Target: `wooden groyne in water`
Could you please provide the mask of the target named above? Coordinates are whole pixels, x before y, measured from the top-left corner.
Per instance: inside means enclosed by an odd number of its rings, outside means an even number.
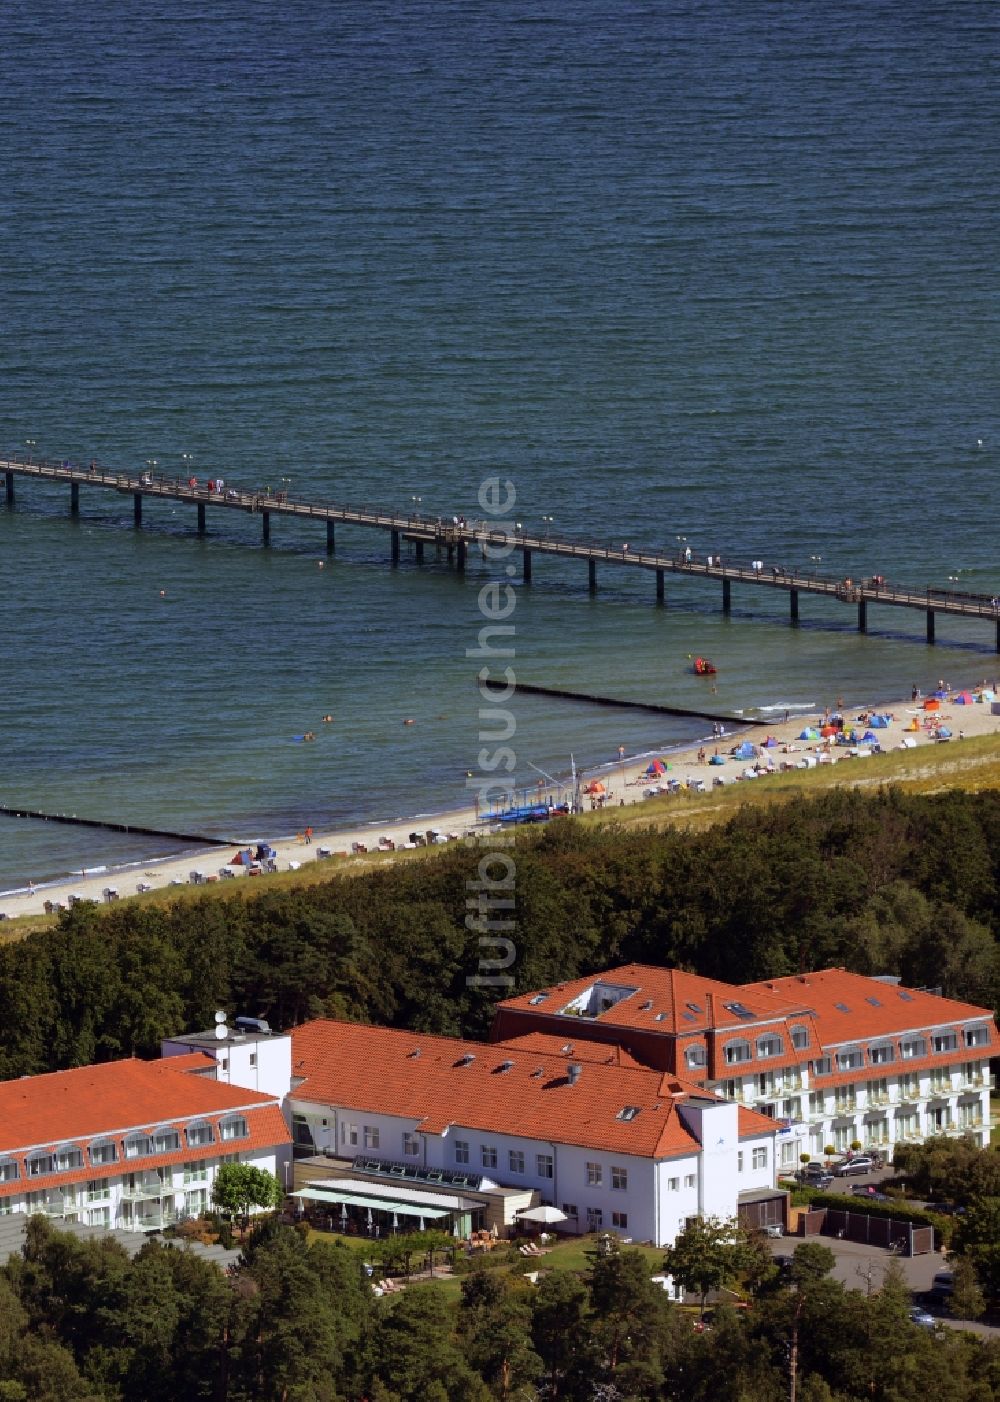
[[[53,814],[0,804],[0,816],[44,821],[85,827],[142,836],[149,836],[192,845],[222,847],[234,845],[233,839],[156,829],[144,826],[63,814]]]
[[[774,722],[746,716],[673,706],[664,704],[598,696],[593,694],[526,683],[518,681],[516,685],[517,692],[585,703],[599,706],[640,710],[674,717],[695,718],[734,726],[768,726]]]

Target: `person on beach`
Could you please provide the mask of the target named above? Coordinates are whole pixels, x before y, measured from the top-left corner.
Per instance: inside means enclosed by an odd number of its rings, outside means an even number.
[[[313,837],[313,830],[312,826],[308,826],[305,828],[304,839],[306,845],[311,845]]]

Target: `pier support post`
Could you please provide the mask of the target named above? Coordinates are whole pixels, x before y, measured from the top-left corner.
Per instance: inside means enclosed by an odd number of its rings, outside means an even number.
[[[198,534],[204,534],[206,530],[206,509],[204,501],[197,504],[197,526]]]
[[[394,528],[390,533],[391,557],[391,562],[394,566],[399,564],[400,556],[400,532]]]
[[[335,549],[335,524],[333,520],[328,519],[326,525],[326,550],[327,554],[333,554]]]
[[[414,542],[415,548],[415,560],[418,564],[423,563],[424,557],[424,541],[419,539]]]
[[[926,615],[926,639],[928,644],[931,645],[935,643],[935,615],[934,610],[928,609]]]
[[[70,513],[72,517],[78,517],[79,513],[79,483],[75,482],[71,482],[70,487]]]
[[[262,511],[262,543],[265,547],[270,545],[270,513],[267,511]]]
[[[867,601],[862,597],[858,602],[858,631],[863,633],[867,631]]]
[[[789,594],[790,622],[794,624],[798,622],[799,618],[799,595],[797,589],[790,589]]]
[[[728,578],[724,578],[722,582],[722,608],[724,614],[729,614],[731,610],[731,582]]]
[[[6,506],[13,507],[15,503],[15,474],[8,470],[5,474],[5,492]]]
[[[656,571],[656,600],[659,605],[665,603],[665,571],[659,567]]]
[[[133,512],[134,526],[137,528],[141,527],[142,521],[142,506],[143,500],[141,492],[135,492],[133,495]]]
[[[523,560],[523,583],[526,585],[530,584],[532,579],[532,553],[530,549],[524,548],[522,552]]]
[[[588,585],[589,593],[593,594],[597,591],[596,561],[592,556],[588,561]]]
[[[464,572],[466,564],[467,546],[465,540],[460,540],[457,545],[456,560],[456,567],[459,572]]]

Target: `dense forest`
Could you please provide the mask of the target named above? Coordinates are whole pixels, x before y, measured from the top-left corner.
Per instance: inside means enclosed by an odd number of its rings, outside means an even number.
[[[1000,1001],[1000,962],[996,936],[1000,906],[1000,793],[912,796],[888,789],[867,795],[848,790],[738,815],[726,824],[700,832],[598,828],[566,819],[519,837],[515,850],[513,992],[632,960],[677,966],[738,982],[835,964],[870,973],[886,972],[995,1009]],[[208,1026],[217,1007],[266,1017],[278,1029],[321,1014],[475,1037],[487,1035],[497,990],[474,985],[480,953],[478,935],[467,924],[481,853],[474,844],[457,844],[423,858],[301,887],[158,905],[76,906],[53,928],[0,948],[0,1077],[6,1078],[132,1054],[155,1055],[160,1037]]]
[[[78,1242],[37,1217],[31,1220],[25,1252],[0,1270],[0,1398],[5,1402],[436,1402],[721,1402],[903,1402],[930,1395],[940,1402],[992,1402],[1000,1393],[1000,1348],[965,1332],[920,1329],[909,1320],[910,1296],[896,1262],[875,1293],[847,1289],[828,1275],[834,1256],[822,1243],[800,1244],[787,1271],[764,1262],[754,1276],[751,1309],[717,1308],[706,1329],[651,1282],[644,1256],[634,1249],[594,1257],[584,1272],[552,1271],[533,1285],[524,1277],[484,1265],[463,1276],[458,1301],[437,1284],[413,1284],[392,1298],[374,1298],[359,1254],[342,1244],[307,1240],[301,1232],[269,1220],[256,1229],[229,1277],[199,1257],[150,1242],[132,1262],[113,1239]]]

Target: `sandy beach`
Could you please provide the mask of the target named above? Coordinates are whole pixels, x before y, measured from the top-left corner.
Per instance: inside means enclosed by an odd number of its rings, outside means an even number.
[[[766,771],[779,772],[784,768],[849,763],[852,771],[872,749],[862,738],[869,731],[883,751],[940,744],[934,732],[944,726],[954,739],[1000,733],[1000,715],[993,715],[991,699],[978,700],[979,690],[973,688],[969,705],[956,702],[957,692],[939,700],[937,709],[925,709],[924,699],[843,708],[844,730],[856,732],[858,744],[837,744],[833,735],[802,736],[807,727],[819,732],[830,712],[802,711],[784,714],[765,725],[725,728],[721,735],[708,734],[702,741],[661,754],[662,772],[647,772],[656,759],[629,757],[587,771],[580,776],[581,811],[602,808],[607,811],[644,802],[651,796],[681,788],[709,792],[718,785],[766,781]],[[232,864],[239,847],[218,847],[165,860],[78,874],[31,889],[0,896],[0,913],[10,918],[62,909],[79,899],[107,903],[170,886],[210,884],[252,879],[249,868]],[[488,832],[492,827],[471,804],[429,818],[408,818],[381,824],[362,823],[353,827],[269,837],[278,871],[294,870],[308,862],[371,852],[406,849],[412,833],[437,832],[442,843]],[[746,741],[756,753],[737,759],[731,752]],[[888,724],[869,729],[872,715],[886,716]],[[539,801],[544,803],[553,786],[540,786]]]

